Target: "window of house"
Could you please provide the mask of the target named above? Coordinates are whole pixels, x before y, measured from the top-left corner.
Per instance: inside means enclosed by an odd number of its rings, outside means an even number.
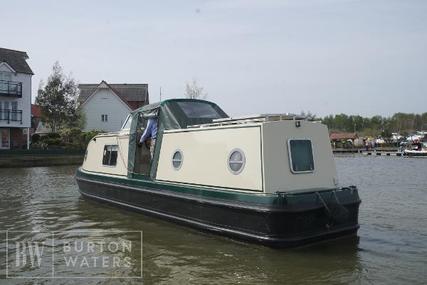
[[[291,170],[293,173],[297,173],[314,172],[314,163],[312,147],[311,141],[307,139],[292,139],[288,141],[289,158],[290,160]]]
[[[102,160],[103,165],[114,166],[117,164],[118,146],[116,145],[105,145],[104,147],[103,158],[103,162]]]
[[[4,101],[3,104],[3,119],[6,120],[10,119],[10,118],[9,115],[10,117],[9,103],[8,101]]]
[[[102,122],[108,122],[108,115],[106,114],[102,114],[101,117]]]
[[[11,120],[13,121],[17,121],[17,103],[16,101],[12,101],[11,104],[12,111],[11,114]]]
[[[0,80],[3,81],[11,81],[12,79],[12,73],[10,72],[0,72]]]
[[[6,128],[0,128],[0,149],[9,149],[10,147],[10,129]]]
[[[13,80],[12,79],[12,74],[9,72],[0,72],[0,92],[8,92],[9,85],[9,81]]]

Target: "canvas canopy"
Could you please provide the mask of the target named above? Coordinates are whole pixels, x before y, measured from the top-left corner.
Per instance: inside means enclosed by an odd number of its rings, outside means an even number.
[[[157,118],[158,122],[158,127],[156,145],[154,156],[151,165],[150,177],[154,178],[157,170],[157,164],[164,130],[177,129],[184,129],[191,125],[211,123],[213,119],[225,118],[229,117],[223,110],[214,103],[205,100],[189,99],[172,99],[144,106],[132,112],[131,115],[132,120],[130,129],[128,163],[128,176],[133,176],[135,167],[134,167],[137,144],[137,140],[145,126],[146,122],[149,118]]]

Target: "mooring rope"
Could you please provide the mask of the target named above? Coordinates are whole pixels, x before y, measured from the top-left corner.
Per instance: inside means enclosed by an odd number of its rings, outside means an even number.
[[[330,216],[332,216],[332,212],[331,211],[327,205],[323,198],[320,194],[320,193],[316,191],[317,192],[315,192],[325,208],[326,209]]]

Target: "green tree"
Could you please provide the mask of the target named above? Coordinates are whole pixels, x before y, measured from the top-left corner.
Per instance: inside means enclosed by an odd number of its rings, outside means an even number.
[[[53,132],[56,132],[62,128],[67,127],[82,127],[81,113],[78,110],[78,88],[74,79],[69,76],[65,76],[59,63],[55,62],[52,69],[52,73],[48,79],[47,84],[40,83],[38,94],[36,98],[36,104],[40,106],[43,121],[48,125],[49,125]]]
[[[427,130],[427,112],[426,112],[421,115],[422,121],[423,126],[422,127],[423,130]]]

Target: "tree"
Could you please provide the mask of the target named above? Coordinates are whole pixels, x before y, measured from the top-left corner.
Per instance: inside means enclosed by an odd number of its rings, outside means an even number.
[[[327,125],[330,130],[346,132],[359,132],[365,135],[374,136],[382,135],[384,137],[390,137],[393,132],[397,132],[403,135],[414,132],[416,130],[427,130],[427,113],[420,114],[404,113],[396,113],[390,117],[374,116],[370,118],[368,117],[362,117],[358,115],[351,115],[349,116],[344,114],[330,115],[323,118],[322,122]]]
[[[304,112],[306,111],[301,111],[300,114],[300,116],[304,117],[310,120],[314,120],[317,119],[316,115],[310,111]]]
[[[78,96],[78,88],[74,79],[69,76],[65,76],[59,63],[60,62],[55,62],[52,69],[52,74],[50,75],[46,85],[41,80],[35,103],[40,106],[43,122],[50,126],[53,132],[56,132],[62,128],[67,127],[82,127],[81,124],[82,123],[81,114],[78,110],[78,104],[77,100]]]
[[[203,90],[204,88],[200,86],[198,86],[197,82],[194,78],[191,83],[186,82],[185,92],[185,96],[186,98],[195,99],[204,99],[207,97],[207,93]]]

